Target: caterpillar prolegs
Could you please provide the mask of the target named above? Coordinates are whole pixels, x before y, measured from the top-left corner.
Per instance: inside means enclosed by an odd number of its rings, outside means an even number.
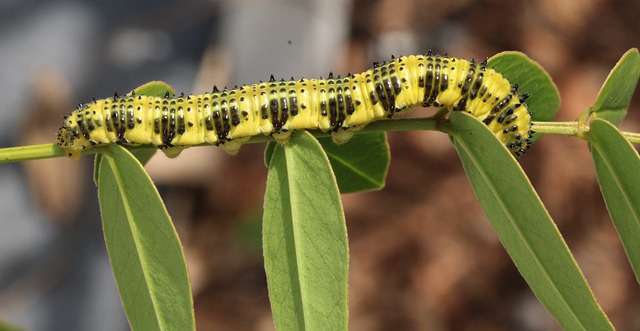
[[[524,102],[528,95],[518,93],[516,85],[511,85],[501,74],[481,63],[443,56],[433,56],[429,54],[398,57],[381,65],[374,62],[373,68],[362,73],[335,78],[330,74],[328,79],[273,80],[273,75],[269,81],[222,91],[215,88],[213,92],[199,95],[162,97],[135,95],[102,99],[80,106],[66,118],[57,134],[58,142],[70,158],[77,159],[82,151],[96,145],[115,143],[126,145],[152,144],[159,147],[170,157],[176,157],[183,148],[204,143],[219,145],[233,154],[251,137],[260,134],[271,135],[281,142],[286,141],[293,130],[318,129],[331,132],[334,142],[343,143],[366,124],[379,119],[387,118],[415,106],[434,106],[456,111],[467,111],[486,124],[515,156],[521,156],[531,143],[531,117]]]

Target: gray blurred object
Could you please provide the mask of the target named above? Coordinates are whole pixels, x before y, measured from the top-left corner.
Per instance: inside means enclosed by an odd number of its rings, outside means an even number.
[[[1,201],[0,234],[0,317],[31,330],[85,329],[90,326],[94,329],[121,329],[124,323],[112,277],[105,277],[101,270],[110,267],[102,249],[94,244],[101,238],[89,235],[95,232],[95,224],[87,222],[76,228],[70,228],[68,222],[54,223],[36,207],[35,200],[28,190],[27,181],[19,164],[2,165],[0,176]],[[0,53],[0,145],[5,146],[15,145],[28,108],[34,105],[33,85],[42,71],[48,68],[55,68],[74,85],[81,84],[88,65],[86,48],[90,49],[95,37],[95,29],[91,29],[94,16],[88,7],[64,3],[48,5],[16,2],[4,4],[1,10]],[[48,132],[36,132],[31,135],[41,134],[44,143],[53,140],[55,130]],[[78,199],[71,194],[68,199]],[[64,194],[64,190],[59,190],[58,194]]]
[[[335,66],[336,55],[343,46],[348,31],[350,2],[337,0],[319,1],[255,1],[229,2],[221,27],[222,43],[233,55],[235,69],[230,85],[255,83],[256,79],[268,80],[271,74],[286,79],[293,78],[326,76]]]
[[[71,111],[77,103],[90,101],[92,96],[101,97],[112,95],[114,90],[126,91],[145,81],[145,77],[175,81],[186,90],[193,78],[202,45],[191,40],[206,40],[206,30],[197,27],[207,19],[200,16],[189,24],[176,27],[164,19],[144,21],[148,15],[166,16],[171,13],[160,11],[170,5],[195,8],[184,1],[145,1],[132,4],[126,1],[84,2],[13,1],[0,3],[0,146],[5,147],[18,145],[55,142],[55,132],[63,114]],[[54,162],[63,165],[59,170],[33,177],[31,188],[22,164],[0,164],[0,213],[0,319],[30,330],[128,330],[104,245],[96,196],[91,175],[91,156],[86,156],[76,163],[63,159],[27,162],[30,169],[53,170]],[[59,86],[49,84],[50,93],[35,93],[34,86],[39,86],[44,78],[43,72],[56,72],[62,80]],[[40,95],[66,96],[54,108],[50,99],[40,101]],[[181,42],[191,42],[194,46],[175,51]],[[76,181],[85,187],[84,194],[76,195]],[[60,210],[59,198],[68,199],[66,210]],[[37,113],[41,107],[54,110],[54,114]],[[183,31],[193,38],[178,38]],[[59,183],[59,179],[70,175],[67,182]],[[47,198],[51,193],[59,195],[56,199]],[[44,121],[42,117],[54,118],[54,122]],[[192,55],[182,56],[183,51],[192,51]],[[64,86],[70,86],[71,93],[66,93]],[[135,52],[123,51],[123,45]],[[44,201],[43,205],[36,205],[37,200]],[[29,115],[29,109],[37,110]],[[54,187],[42,187],[48,183]]]

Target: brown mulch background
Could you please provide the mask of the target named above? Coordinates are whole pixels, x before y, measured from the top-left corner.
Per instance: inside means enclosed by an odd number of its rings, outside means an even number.
[[[507,255],[476,201],[458,160],[446,137],[436,132],[389,133],[392,158],[386,187],[379,191],[344,196],[351,255],[349,305],[351,330],[546,330],[559,328],[533,295]],[[482,58],[504,50],[522,50],[548,70],[560,89],[563,100],[557,120],[571,120],[593,102],[608,72],[627,49],[639,45],[640,20],[634,15],[640,12],[640,3],[633,1],[604,1],[590,0],[566,2],[548,0],[534,2],[450,1],[445,4],[434,1],[355,1],[352,34],[345,53],[350,55],[346,71],[357,72],[370,65],[365,49],[385,30],[411,30],[418,36],[426,35],[451,21],[474,39],[444,43],[444,50],[456,56]],[[203,279],[196,296],[196,316],[199,330],[272,330],[272,325],[259,244],[247,245],[245,240],[258,238],[266,169],[261,163],[262,147],[248,146],[240,154],[227,160],[222,167],[225,180],[204,189],[202,199],[195,210],[196,221],[189,225],[189,251],[198,256]],[[620,330],[640,330],[640,291],[603,203],[586,143],[574,138],[548,136],[542,138],[521,162],[566,239],[603,308]],[[632,115],[626,126],[638,130],[637,116]],[[631,110],[640,107],[637,96]]]

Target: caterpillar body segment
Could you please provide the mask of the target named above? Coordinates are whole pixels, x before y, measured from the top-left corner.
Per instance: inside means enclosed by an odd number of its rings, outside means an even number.
[[[78,158],[82,150],[98,145],[117,143],[125,145],[151,144],[159,147],[170,157],[176,157],[182,149],[199,144],[217,144],[234,154],[250,137],[261,134],[272,135],[280,142],[286,142],[292,130],[317,129],[331,132],[334,142],[343,143],[367,124],[378,119],[389,118],[414,106],[430,106],[443,107],[453,111],[467,111],[485,123],[516,156],[522,155],[530,143],[530,115],[524,103],[527,95],[518,94],[517,85],[512,85],[499,73],[481,63],[448,57],[425,55],[413,55],[400,57],[359,74],[336,78],[331,75],[326,79],[274,80],[222,91],[215,88],[213,92],[199,95],[158,97],[135,95],[102,99],[81,106],[68,116],[58,132],[58,143],[72,159]]]

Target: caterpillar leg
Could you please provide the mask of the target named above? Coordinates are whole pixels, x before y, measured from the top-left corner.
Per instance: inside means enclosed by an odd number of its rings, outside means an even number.
[[[348,128],[344,129],[340,129],[336,131],[331,132],[332,139],[334,143],[339,145],[345,143],[351,139],[357,131],[361,130],[364,126],[365,125],[362,125],[358,126],[352,126]]]
[[[74,150],[70,149],[67,151],[67,155],[70,159],[74,160],[78,160],[81,155],[81,150],[73,149]]]
[[[175,158],[178,156],[179,156],[183,149],[187,148],[189,146],[185,147],[173,146],[171,147],[160,147],[161,151],[169,158]]]
[[[447,120],[450,114],[453,110],[449,107],[441,107],[433,116],[433,118],[437,119],[442,121]]]
[[[236,138],[230,141],[225,142],[219,145],[222,148],[229,154],[231,155],[235,155],[240,149],[242,145],[250,139],[250,136],[245,136],[247,137],[242,137]]]
[[[288,142],[291,135],[293,131],[289,130],[287,131],[282,131],[275,133],[272,134],[272,137],[280,144],[284,144]]]

